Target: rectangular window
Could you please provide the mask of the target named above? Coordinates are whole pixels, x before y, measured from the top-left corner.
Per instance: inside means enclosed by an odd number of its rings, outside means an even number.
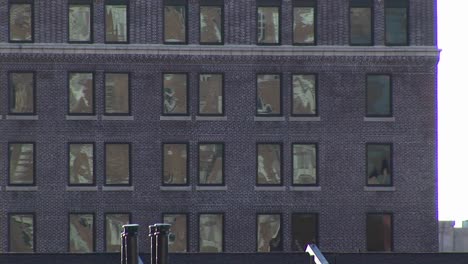
[[[224,251],[224,231],[223,233],[224,226],[223,222],[224,214],[199,214],[199,252],[219,253]]]
[[[262,45],[280,45],[280,19],[281,1],[273,1],[275,0],[265,1],[257,0],[257,44]]]
[[[366,116],[371,117],[388,117],[392,116],[392,104],[391,81],[391,77],[388,75],[371,74],[367,75],[366,90],[366,99],[367,97],[366,106]]]
[[[163,185],[188,185],[188,143],[163,143]]]
[[[292,116],[317,116],[317,93],[316,76],[313,74],[292,74],[292,93],[293,97],[292,106]]]
[[[69,143],[69,185],[95,185],[94,162],[94,143]]]
[[[390,46],[393,45],[408,45],[408,9],[409,5],[407,0],[385,0],[385,43]]]
[[[279,74],[257,74],[257,115],[266,116],[264,115],[274,116],[278,116],[282,114],[281,89],[281,78]]]
[[[35,143],[9,143],[9,185],[35,185]]]
[[[35,74],[32,72],[10,72],[9,75],[9,114],[19,114],[28,115],[35,114]]]
[[[199,159],[199,185],[224,185],[224,144],[220,143],[200,143],[198,155]]]
[[[187,44],[187,29],[186,0],[165,0],[164,13],[164,43],[169,44]]]
[[[131,185],[131,148],[130,144],[126,143],[105,143],[105,185]]]
[[[105,6],[105,42],[108,43],[128,43],[128,6],[126,0],[107,0]]]
[[[94,74],[87,72],[70,72],[69,75],[69,107],[68,114],[73,115],[93,115],[95,111],[94,110]]]
[[[129,73],[105,73],[105,115],[130,115],[130,94],[129,90],[130,84]]]
[[[205,0],[200,2],[200,44],[222,44],[223,42],[223,0]]]
[[[368,213],[367,216],[367,229],[366,227],[367,235],[367,251],[382,251],[389,252],[393,250],[392,218],[392,214],[386,213]]]
[[[350,45],[373,45],[373,0],[350,0],[350,22]]]
[[[34,42],[33,22],[34,21],[33,14],[33,5],[32,1],[24,0],[25,1],[10,2],[9,7],[9,42]]]
[[[308,244],[317,244],[318,240],[318,230],[317,232],[318,224],[318,218],[317,214],[313,213],[293,213],[292,216],[292,251],[299,251],[304,252]]]
[[[393,181],[392,176],[392,144],[367,144],[367,185],[386,186],[391,186]]]
[[[282,145],[277,143],[257,143],[257,185],[282,185]]]
[[[257,214],[257,252],[267,252],[282,251],[283,249],[282,232],[281,227],[282,223],[280,214]]]
[[[170,239],[169,242],[168,251],[171,253],[176,253],[187,252],[188,244],[188,234],[187,236],[188,228],[188,219],[187,214],[163,214],[163,222],[166,223],[171,224],[170,232],[174,239]]]
[[[316,15],[315,0],[293,0],[293,43],[296,45],[315,45],[316,41],[315,33],[316,31]]]
[[[223,74],[200,74],[199,77],[199,115],[224,115],[224,81]]]
[[[89,253],[95,251],[95,240],[94,236],[95,232],[94,214],[90,213],[70,213],[69,216],[69,253]]]
[[[293,157],[293,185],[315,185],[318,183],[317,178],[317,148],[316,144],[296,143],[292,145]]]
[[[16,213],[14,214],[9,214],[9,252],[26,253],[30,253],[35,252],[35,218],[34,214],[28,213],[19,214],[21,213]]]
[[[130,213],[105,213],[105,252],[120,252],[121,246],[121,238],[122,226],[130,223]]]
[[[163,92],[164,90],[163,97],[164,102],[163,109],[163,115],[188,115],[188,75],[184,73],[178,74],[174,74],[164,73],[163,76]]]
[[[92,6],[91,1],[87,2],[83,1],[73,1],[69,2],[68,11],[68,20],[69,24],[68,31],[68,41],[72,43],[92,43],[92,23],[93,19]]]

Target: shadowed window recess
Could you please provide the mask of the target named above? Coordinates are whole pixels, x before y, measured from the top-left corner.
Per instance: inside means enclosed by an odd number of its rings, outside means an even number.
[[[129,88],[130,84],[129,73],[105,73],[105,115],[130,115],[130,93]]]
[[[105,6],[105,43],[128,43],[128,6],[126,1],[122,0],[107,0]]]
[[[9,72],[9,113],[12,114],[26,115],[29,114],[35,114],[35,94],[36,96],[35,87],[35,74],[32,72]]]
[[[121,238],[122,226],[130,223],[130,213],[105,213],[105,252],[120,252],[121,248]]]
[[[390,186],[393,184],[392,163],[392,144],[367,144],[367,185],[372,186]]]
[[[393,250],[393,234],[392,214],[386,213],[368,213],[367,216],[366,228],[367,236],[367,251],[376,251],[389,252]]]
[[[30,253],[35,252],[35,218],[34,214],[9,214],[9,252],[24,253]]]
[[[224,90],[223,83],[223,74],[199,74],[199,104],[198,115],[224,115],[224,101],[223,94]]]
[[[373,45],[373,0],[351,0],[350,3],[349,13],[350,41],[350,45],[363,45],[361,46],[369,45]]]
[[[409,1],[405,0],[385,0],[385,41],[386,45],[395,46],[399,45],[404,46],[409,44],[408,38],[409,36],[408,27]]]
[[[174,239],[169,239],[168,251],[171,253],[176,253],[187,252],[188,244],[188,237],[187,233],[188,225],[188,221],[187,214],[163,214],[163,222],[171,225],[170,232]]]
[[[94,73],[81,73],[75,72],[73,73],[69,73],[69,114],[84,115],[94,115]]]
[[[199,158],[199,185],[224,185],[224,144],[216,143],[218,144],[211,144],[205,143],[203,144],[199,144],[199,150],[198,154]]]
[[[79,42],[88,43],[92,43],[92,17],[93,19],[92,6],[91,1],[88,3],[81,1],[72,2],[69,3],[68,10],[68,41],[71,42],[81,43]]]
[[[211,0],[200,1],[200,44],[221,44],[224,42],[223,15],[223,1]]]
[[[282,230],[281,214],[257,214],[257,252],[266,252],[283,251]]]
[[[293,157],[293,185],[317,185],[317,148],[316,144],[302,144],[297,143],[292,145]]]
[[[124,185],[126,186],[131,185],[131,172],[130,170],[131,166],[130,161],[131,153],[131,145],[127,143],[105,143],[105,161],[106,165],[105,170],[105,185]]]
[[[169,44],[187,44],[187,9],[185,0],[165,0],[164,5],[164,43]]]
[[[318,215],[314,213],[292,213],[292,240],[291,245],[292,251],[299,251],[304,252],[308,244],[318,244],[318,233],[317,229],[318,225]]]
[[[223,222],[224,214],[199,214],[199,252],[207,252],[214,253],[223,252],[224,240],[223,226],[224,226]]]
[[[293,74],[292,77],[292,93],[293,97],[292,106],[292,115],[296,116],[317,116],[317,100],[316,77],[314,74]]]
[[[257,143],[257,185],[282,185],[282,148],[281,144]]]
[[[167,73],[163,75],[163,98],[164,102],[163,109],[163,115],[188,115],[188,77],[186,73],[180,74],[171,74]]]
[[[73,213],[69,215],[69,253],[89,253],[95,251],[94,224],[94,214],[83,214]]]
[[[256,106],[257,110],[256,112],[257,116],[278,116],[282,114],[281,89],[281,76],[278,74],[257,74],[257,99]]]
[[[388,75],[384,75],[373,74],[367,75],[366,96],[366,116],[371,117],[392,117],[392,100],[391,81],[391,77]]]
[[[9,143],[9,185],[35,185],[35,143]]]
[[[293,0],[293,43],[297,45],[315,45],[316,41],[316,29],[316,5],[315,0]]]
[[[34,42],[33,20],[33,6],[32,1],[24,0],[26,1],[11,1],[9,4],[9,42]]]
[[[164,143],[163,146],[163,185],[188,185],[188,144],[184,143]]]
[[[69,146],[69,185],[95,185],[94,164],[94,143],[71,143]]]

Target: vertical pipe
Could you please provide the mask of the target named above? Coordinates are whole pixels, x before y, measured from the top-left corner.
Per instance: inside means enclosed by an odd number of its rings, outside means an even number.
[[[151,260],[150,264],[156,264],[156,244],[157,246],[156,239],[156,226],[154,225],[150,225],[149,228],[149,233],[151,249],[150,251],[151,253]]]
[[[127,225],[123,225],[123,230],[121,234],[121,264],[138,264],[138,245],[137,241],[138,229],[139,225],[135,224],[129,224]]]
[[[168,252],[168,236],[169,230],[171,225],[162,223],[163,224],[155,224],[154,227],[155,247],[153,251],[152,249],[152,254],[154,254],[155,263],[152,262],[152,264],[167,264]],[[152,258],[153,260],[153,255]]]

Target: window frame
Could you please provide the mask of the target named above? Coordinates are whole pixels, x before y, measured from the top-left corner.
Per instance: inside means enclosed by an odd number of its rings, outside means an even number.
[[[68,43],[79,44],[89,44],[94,43],[94,6],[92,0],[69,0],[67,6],[67,12],[68,10],[67,17],[67,41]],[[86,41],[82,41],[70,40],[70,7],[74,5],[89,6],[90,10],[90,40]],[[104,22],[105,24],[105,20],[104,18]]]
[[[103,72],[103,90],[104,88],[103,95],[103,115],[106,116],[132,116],[132,91],[131,87],[132,81],[132,76],[131,72],[130,72],[129,72],[107,71],[109,72]],[[106,91],[106,75],[108,74],[127,74],[128,76],[128,113],[108,113],[106,110],[106,104],[107,100]]]
[[[273,212],[257,212],[255,222],[256,226],[255,231],[255,242],[256,240],[254,252],[257,253],[264,253],[279,252],[283,252],[285,251],[284,238],[284,227],[283,214],[280,212],[275,211]],[[258,237],[259,227],[259,216],[262,215],[279,215],[280,221],[280,228],[279,232],[281,240],[282,248],[280,251],[271,251],[271,250],[267,252],[258,251],[258,247],[259,241]]]
[[[162,33],[163,44],[166,45],[184,45],[188,44],[189,32],[188,25],[189,15],[188,4],[186,0],[164,0],[162,5],[163,11],[162,17],[163,19],[162,24],[163,28]],[[185,17],[185,34],[184,32],[185,37],[184,41],[177,42],[171,41],[166,41],[166,26],[165,28],[166,21],[165,23],[166,17],[166,11],[165,13],[166,6],[180,6],[184,7]]]
[[[94,212],[69,212],[68,215],[68,244],[67,253],[70,254],[86,254],[95,253],[96,251],[96,225],[96,216]],[[93,247],[91,252],[71,252],[71,238],[70,234],[71,218],[72,215],[92,215],[93,217],[93,228],[92,232],[93,236]]]
[[[34,43],[35,41],[35,26],[34,19],[35,21],[34,10],[34,0],[8,0],[8,42],[11,43]],[[20,4],[18,5],[25,4],[29,4],[31,7],[31,40],[12,40],[11,37],[11,26],[10,22],[11,16],[11,6],[16,4]]]
[[[130,142],[104,142],[104,177],[103,186],[110,187],[131,186],[133,186],[133,182],[132,163],[132,143]],[[129,154],[128,163],[129,169],[128,174],[129,172],[129,177],[128,184],[108,184],[107,181],[108,176],[107,173],[107,158],[108,158],[106,149],[108,145],[128,145],[129,149],[128,154]]]
[[[291,13],[292,25],[291,33],[292,37],[292,45],[295,46],[316,46],[317,44],[317,20],[318,22],[317,16],[318,12],[317,11],[317,4],[316,0],[293,0],[292,3]],[[294,9],[297,7],[306,7],[313,8],[314,10],[314,41],[309,43],[305,43],[295,42],[294,38],[295,34],[294,27]]]
[[[96,76],[95,72],[91,72],[73,71],[69,71],[67,74],[68,77],[67,82],[67,88],[68,86],[67,93],[67,115],[72,116],[92,116],[96,115]],[[92,112],[90,113],[78,113],[70,112],[70,78],[72,74],[92,74],[92,86],[93,84],[92,95],[93,103],[92,108]],[[104,93],[105,95],[105,90]]]
[[[8,212],[7,214],[8,220],[7,226],[8,224],[8,236],[7,249],[9,253],[25,253],[27,252],[22,252],[12,251],[12,240],[11,234],[12,236],[11,229],[11,217],[17,215],[27,215],[32,216],[33,222],[33,244],[32,253],[36,253],[37,247],[37,239],[36,237],[37,229],[36,214],[37,213],[28,211],[29,212]]]
[[[223,142],[218,141],[216,142],[212,142],[200,141],[197,146],[198,147],[197,149],[198,153],[197,154],[198,158],[197,171],[197,176],[198,182],[197,180],[197,185],[202,186],[225,186],[225,143]],[[222,147],[222,182],[218,184],[219,183],[214,184],[204,183],[200,183],[200,145],[221,145]]]
[[[254,29],[255,33],[255,44],[259,46],[278,46],[282,45],[282,7],[281,0],[256,0],[255,15],[255,25]],[[278,8],[278,42],[276,43],[269,43],[259,42],[258,39],[259,18],[258,20],[259,13],[259,8],[262,7],[274,7]]]
[[[76,141],[78,142],[72,141],[74,142],[68,142],[67,146],[68,154],[68,167],[67,165],[68,171],[68,186],[96,186],[96,147],[94,142],[86,142]],[[92,183],[77,184],[73,184],[70,182],[71,178],[70,171],[71,166],[70,161],[70,157],[71,145],[87,145],[91,144],[93,148],[93,179]]]
[[[319,151],[318,142],[305,142],[295,141],[291,143],[291,185],[294,186],[320,186],[319,178]],[[294,183],[294,146],[296,145],[313,145],[315,146],[315,150],[316,174],[316,183],[314,184],[300,184]]]
[[[379,253],[377,252],[389,253],[394,252],[394,213],[392,212],[387,211],[384,211],[380,212],[367,212],[366,215],[366,251],[372,253]],[[391,250],[389,251],[369,251],[368,248],[369,248],[368,241],[369,243],[367,236],[368,236],[369,218],[372,215],[378,215],[382,216],[389,215],[390,217],[390,232],[391,238],[390,236],[391,241],[390,242],[391,246]]]
[[[28,141],[11,141],[9,142],[8,143],[8,149],[7,147],[8,155],[8,181],[7,185],[10,186],[26,186],[24,187],[31,186],[36,186],[37,182],[36,177],[36,165],[37,161],[36,148],[36,142]],[[33,173],[33,182],[29,184],[13,183],[11,181],[11,156],[10,149],[11,145],[15,145],[16,144],[22,144],[20,145],[27,144],[32,144],[33,148],[33,163],[32,167]]]
[[[202,72],[198,74],[198,98],[197,115],[200,116],[226,116],[225,109],[225,74],[221,72],[215,72],[211,73]],[[218,114],[208,113],[201,113],[200,110],[201,89],[201,84],[200,79],[202,75],[221,75],[222,81],[221,85],[222,99],[222,113]]]
[[[313,215],[315,218],[315,232],[316,230],[315,239],[315,245],[319,246],[320,244],[319,233],[319,225],[320,227],[319,220],[319,213],[317,212],[310,212],[296,211],[298,212],[293,212],[292,211],[290,220],[291,226],[291,230],[290,228],[291,234],[291,251],[294,252],[299,252],[294,249],[293,239],[294,235],[293,228],[293,219],[295,215]],[[301,251],[301,252],[305,251],[305,249]]]
[[[365,164],[366,162],[365,171],[365,186],[370,187],[393,187],[394,185],[394,176],[395,178],[394,171],[394,162],[393,143],[385,142],[368,142],[366,143],[365,158]],[[389,146],[390,148],[390,162],[389,169],[391,172],[390,183],[388,184],[370,184],[368,183],[369,179],[368,170],[369,165],[368,162],[368,149],[370,145],[377,145],[384,146],[382,145]]]
[[[132,223],[132,216],[131,212],[105,212],[104,215],[104,220],[103,234],[104,248],[104,252],[109,253],[114,253],[114,251],[109,251],[108,247],[107,234],[107,216],[110,215],[128,215],[129,219],[129,224]]]
[[[219,7],[221,10],[220,19],[221,17],[221,41],[219,42],[202,42],[201,39],[201,21],[199,21],[199,44],[202,45],[224,45],[225,30],[224,28],[225,24],[224,18],[225,20],[224,11],[224,0],[201,0],[199,6],[199,18],[200,20],[201,12],[201,8],[204,7]]]
[[[290,115],[294,117],[318,117],[319,115],[319,100],[318,96],[319,92],[319,78],[317,73],[308,73],[298,72],[296,73],[292,73],[291,76],[291,81],[290,94],[291,98],[290,103]],[[294,112],[294,76],[298,76],[299,75],[310,75],[314,76],[315,80],[315,110],[316,114],[298,114]]]
[[[409,46],[410,44],[410,5],[409,1],[405,0],[394,0],[390,1],[386,0],[384,2],[384,10],[383,14],[384,18],[384,40],[385,46]],[[387,8],[406,8],[406,42],[398,43],[390,43],[387,39],[387,25],[386,21],[387,17],[386,11],[387,13]]]
[[[392,74],[388,73],[367,73],[366,76],[366,103],[365,116],[368,117],[392,117],[394,116],[393,101],[393,78]],[[369,110],[368,100],[369,86],[369,76],[387,76],[389,79],[389,94],[390,92],[389,101],[389,106],[390,110],[388,115],[372,115],[368,114]]]
[[[258,72],[260,73],[256,73],[255,86],[256,84],[255,93],[256,93],[254,107],[255,105],[255,116],[258,117],[281,117],[284,115],[283,104],[283,95],[284,97],[283,90],[283,74],[281,73],[268,73]],[[279,94],[280,110],[278,114],[258,114],[257,104],[258,100],[259,84],[259,76],[262,75],[277,75],[279,78]]]
[[[105,0],[104,3],[104,9],[103,13],[104,20],[103,25],[104,23],[104,31],[103,29],[104,37],[104,44],[130,44],[130,13],[129,11],[130,5],[128,0]],[[126,41],[108,41],[107,38],[107,34],[106,13],[106,6],[108,6],[109,5],[125,5],[126,7],[126,37],[127,35]]]
[[[284,163],[283,142],[278,142],[270,141],[272,142],[263,141],[260,141],[256,142],[256,164],[255,177],[256,181],[255,186],[260,187],[267,187],[284,186],[284,176],[285,178],[284,171],[284,167],[283,169]],[[280,149],[281,156],[280,161],[280,183],[276,184],[259,184],[258,179],[258,155],[259,145],[279,145]]]
[[[353,3],[353,0],[349,1],[348,12],[348,23],[349,41],[349,45],[352,46],[374,46],[375,44],[375,25],[374,27],[375,20],[374,16],[375,16],[373,0],[361,0],[355,1],[358,3]],[[370,22],[371,29],[370,36],[371,40],[370,43],[353,43],[352,40],[352,24],[351,9],[353,8],[369,8],[370,10],[370,17],[371,15]],[[363,3],[366,2],[368,3]]]
[[[169,141],[165,142],[161,142],[161,151],[162,155],[161,156],[162,160],[161,165],[161,176],[162,174],[161,181],[161,186],[169,187],[178,186],[190,186],[191,182],[190,181],[190,143],[187,141]],[[164,181],[164,171],[165,153],[164,149],[165,145],[173,145],[171,144],[180,145],[185,145],[186,147],[186,156],[187,154],[186,162],[185,167],[186,165],[186,183],[180,184],[166,184]]]
[[[25,116],[37,115],[37,84],[36,71],[26,71],[28,70],[23,71],[19,70],[21,71],[8,71],[8,115]],[[13,83],[12,76],[14,74],[32,74],[33,76],[33,111],[31,112],[19,112],[19,113],[11,111],[12,97],[12,88]]]
[[[161,215],[161,219],[163,223],[164,221],[164,217],[167,215],[184,215],[186,220],[185,230],[186,232],[185,238],[186,242],[185,248],[186,246],[186,251],[184,252],[169,252],[169,244],[168,247],[168,252],[171,254],[190,253],[190,246],[189,248],[190,242],[190,236],[191,232],[190,227],[190,215],[188,212],[184,212],[176,211],[174,212],[162,212]],[[168,233],[172,233],[170,229]]]
[[[224,253],[225,251],[225,235],[226,231],[225,226],[225,212],[213,211],[215,212],[199,212],[198,214],[197,221],[198,225],[197,236],[198,239],[197,244],[197,253],[211,254],[215,254]],[[222,230],[222,235],[221,252],[209,252],[201,251],[201,242],[200,244],[201,236],[200,230],[201,216],[204,215],[221,215],[222,217],[222,226],[221,224]]]
[[[191,111],[190,110],[190,91],[189,93],[190,85],[190,77],[188,72],[162,72],[162,83],[161,88],[162,86],[161,95],[162,102],[161,107],[161,115],[164,116],[190,116]],[[165,86],[164,81],[165,83],[165,76],[166,74],[179,75],[185,75],[186,85],[186,89],[185,93],[186,99],[186,106],[185,104],[186,112],[184,113],[175,113],[173,114],[169,113],[165,113],[165,96],[164,92]]]

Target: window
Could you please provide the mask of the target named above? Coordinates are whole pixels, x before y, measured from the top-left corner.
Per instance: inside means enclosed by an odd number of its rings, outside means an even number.
[[[95,111],[94,110],[94,73],[76,72],[70,72],[69,75],[69,105],[68,114],[73,115],[93,115]]]
[[[131,215],[128,213],[105,213],[105,252],[120,252],[121,246],[121,236],[122,226],[131,222],[130,219]]]
[[[223,74],[199,74],[199,104],[198,115],[224,115],[224,81]]]
[[[266,116],[278,116],[282,115],[281,90],[281,79],[279,74],[257,74],[257,115]]]
[[[32,72],[10,72],[9,75],[9,113],[11,114],[28,115],[35,114],[35,74]]]
[[[186,4],[186,0],[165,0],[164,13],[164,43],[169,44],[187,44],[187,27]]]
[[[24,0],[20,1],[10,1],[9,8],[9,42],[33,42],[34,40],[33,23],[34,19],[33,14],[33,4],[32,0]]]
[[[308,244],[317,244],[318,239],[318,233],[317,229],[318,225],[318,218],[317,214],[309,213],[293,213],[292,216],[292,251],[299,251],[304,252]]]
[[[282,251],[283,249],[282,232],[281,227],[282,223],[280,214],[257,214],[257,252],[267,252]]]
[[[188,244],[188,236],[187,232],[188,226],[188,219],[187,214],[163,214],[163,222],[166,223],[171,224],[170,232],[174,238],[169,240],[168,251],[171,253],[183,252],[187,252]]]
[[[200,143],[198,155],[199,159],[199,185],[224,185],[224,144],[220,143]]]
[[[105,43],[128,43],[128,6],[126,0],[106,0],[105,9]]]
[[[89,253],[95,251],[95,240],[94,236],[95,232],[94,214],[90,213],[70,213],[69,216],[69,253]]]
[[[316,185],[318,181],[317,180],[317,148],[316,144],[296,143],[292,145],[293,157],[293,185]]]
[[[282,145],[277,143],[257,143],[257,185],[282,185]]]
[[[130,169],[131,167],[130,161],[131,155],[131,151],[130,144],[126,143],[105,143],[105,185],[131,185]]]
[[[200,44],[223,44],[224,33],[223,26],[223,0],[203,0],[200,4]]]
[[[130,86],[128,73],[105,73],[105,115],[130,115],[130,97],[129,86]]]
[[[350,0],[350,45],[373,45],[373,0]]]
[[[164,90],[163,97],[164,104],[163,107],[163,115],[188,115],[188,91],[187,82],[188,77],[186,73],[178,74],[174,74],[165,73],[163,76],[163,92]]]
[[[34,214],[30,213],[16,213],[12,214],[9,214],[9,252],[28,253],[35,252],[35,218]]]
[[[257,44],[262,45],[280,45],[280,11],[281,1],[271,0],[257,0]]]
[[[385,0],[385,41],[386,45],[408,45],[408,0]]]
[[[293,97],[292,106],[292,116],[317,116],[317,93],[316,76],[313,74],[292,74],[292,93]]]
[[[366,96],[366,116],[371,117],[387,117],[392,116],[392,102],[391,81],[391,77],[388,75],[371,74],[367,75]]]
[[[188,143],[164,143],[163,146],[163,185],[188,185]]]
[[[386,213],[368,213],[367,216],[367,229],[366,227],[367,235],[367,251],[392,251],[393,249],[392,218],[392,214]]]
[[[94,162],[94,143],[69,143],[69,185],[95,185]]]
[[[9,143],[9,185],[35,185],[35,143],[30,143],[25,142],[23,143]]]
[[[72,43],[92,43],[92,25],[93,17],[92,6],[91,1],[86,0],[82,1],[75,0],[68,3],[68,41]]]
[[[315,45],[316,41],[316,35],[315,37],[316,27],[316,15],[315,0],[293,0],[293,43],[296,45]]]
[[[223,222],[224,214],[199,214],[199,252],[203,252],[218,253],[224,251],[224,231],[223,233],[224,226]]]
[[[392,144],[367,144],[367,185],[388,186],[392,186]]]

